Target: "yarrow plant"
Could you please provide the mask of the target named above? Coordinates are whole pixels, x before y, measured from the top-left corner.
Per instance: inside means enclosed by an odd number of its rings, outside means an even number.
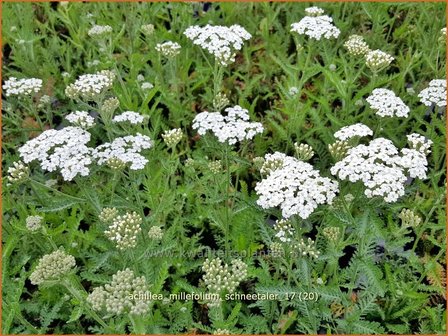
[[[62,250],[57,250],[49,254],[45,255],[39,260],[38,264],[30,276],[30,280],[32,284],[36,285],[40,285],[48,281],[52,281],[59,280],[70,272],[76,266],[76,262],[74,257],[68,254]]]
[[[374,110],[376,114],[381,117],[408,117],[410,109],[399,97],[397,97],[393,91],[386,89],[374,89],[371,94],[366,100],[369,104],[372,110]]]
[[[16,96],[21,97],[26,96],[30,96],[37,93],[41,90],[43,81],[41,79],[33,78],[28,78],[18,79],[14,77],[10,77],[8,80],[7,79],[2,87],[7,97],[12,96]]]
[[[365,63],[368,68],[372,70],[372,72],[376,73],[386,68],[394,59],[394,57],[387,53],[378,49],[374,50],[371,50],[366,53],[365,58]]]
[[[278,168],[272,170],[269,175],[256,185],[255,190],[258,196],[257,204],[265,209],[280,206],[283,218],[288,218],[296,214],[303,219],[307,219],[320,204],[330,204],[338,191],[338,184],[328,178],[320,176],[319,172],[311,165],[284,154],[276,152],[272,155],[282,161]],[[267,155],[265,158],[266,162],[271,157]]]
[[[322,37],[326,39],[336,38],[340,35],[340,31],[333,23],[333,19],[327,15],[321,15],[325,12],[323,10],[316,7],[312,7],[305,10],[307,15],[298,22],[291,24],[291,32],[294,32],[300,35],[307,35],[310,39],[321,40]]]
[[[348,50],[349,54],[353,55],[354,56],[365,56],[370,50],[370,49],[367,43],[365,42],[363,37],[359,35],[350,35],[346,42],[344,43],[344,47]]]
[[[95,125],[95,121],[93,117],[89,115],[90,114],[86,111],[75,111],[65,116],[65,119],[71,123],[72,125],[77,126],[83,129],[88,129],[94,126]]]
[[[244,42],[250,39],[252,35],[239,25],[236,24],[229,27],[223,26],[219,26],[207,25],[203,27],[197,26],[191,26],[185,30],[184,35],[194,43],[212,54],[219,63],[223,65],[227,65],[235,61],[236,52],[242,49]]]
[[[427,106],[431,106],[433,104],[440,107],[447,106],[446,95],[447,94],[446,87],[446,79],[435,79],[430,81],[427,88],[422,90],[418,95],[422,103]]]
[[[136,112],[130,111],[126,111],[116,116],[112,119],[112,122],[117,123],[126,123],[126,122],[134,125],[143,123],[144,119],[144,116]]]
[[[157,44],[155,48],[159,53],[165,57],[170,58],[172,58],[176,56],[180,53],[181,47],[179,43],[171,41],[165,41],[167,42]]]
[[[225,142],[231,145],[244,140],[251,140],[255,135],[263,132],[263,127],[261,123],[257,122],[249,122],[249,111],[237,105],[236,106],[224,109],[227,115],[223,115],[218,112],[201,112],[193,119],[193,128],[198,130],[199,135],[205,135],[207,131],[211,131],[218,139],[219,142],[223,143]]]
[[[346,126],[342,128],[338,131],[334,133],[334,137],[339,140],[343,141],[351,139],[355,137],[359,137],[358,138],[362,137],[371,136],[373,135],[373,131],[367,126],[361,123],[357,123],[349,126]]]
[[[65,94],[70,98],[79,98],[88,100],[97,98],[101,94],[112,87],[115,75],[112,71],[104,70],[93,74],[88,74],[82,75],[73,83],[66,87]]]
[[[101,37],[108,34],[112,33],[113,30],[111,26],[107,25],[95,25],[88,31],[88,35],[92,37]]]
[[[92,162],[92,149],[86,145],[90,140],[91,134],[79,127],[68,126],[60,130],[47,130],[35,138],[29,141],[21,147],[18,150],[23,161],[27,163],[38,161],[42,169],[51,172],[59,170],[66,181],[72,181],[77,175],[84,176],[88,176],[90,171],[89,166]]]

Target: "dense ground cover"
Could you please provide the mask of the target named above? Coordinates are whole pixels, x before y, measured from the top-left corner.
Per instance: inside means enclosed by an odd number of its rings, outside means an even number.
[[[2,229],[3,333],[213,333],[217,334],[320,333],[446,333],[445,193],[446,173],[446,40],[444,3],[318,3],[325,13],[305,3],[53,3],[4,3],[2,15],[2,124],[3,216]],[[234,298],[229,294],[259,294],[259,298]],[[189,299],[169,295],[196,293],[202,297]],[[214,40],[197,40],[210,33]]]

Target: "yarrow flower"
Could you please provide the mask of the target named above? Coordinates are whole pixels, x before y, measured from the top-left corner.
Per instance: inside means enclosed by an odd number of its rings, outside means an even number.
[[[349,54],[353,55],[354,56],[363,56],[367,54],[370,50],[370,49],[367,43],[365,42],[363,37],[358,35],[350,35],[348,39],[344,44],[344,47],[348,50]]]
[[[309,16],[319,16],[323,15],[325,11],[319,7],[313,6],[305,9],[305,13]]]
[[[134,125],[143,123],[144,119],[144,116],[136,112],[130,111],[126,111],[116,116],[112,119],[112,122],[116,123],[129,122],[130,124],[134,124]]]
[[[290,222],[284,219],[280,219],[275,222],[274,227],[274,231],[276,232],[275,237],[279,239],[282,242],[289,242],[291,241],[295,231]]]
[[[119,215],[114,218],[108,228],[105,232],[106,237],[107,237],[116,244],[116,247],[121,250],[135,247],[137,244],[137,236],[141,229],[142,218],[135,212],[129,212],[124,215]]]
[[[161,227],[159,226],[152,226],[148,232],[148,235],[150,239],[157,240],[161,240],[163,237],[163,231]]]
[[[28,216],[26,219],[26,227],[29,231],[34,232],[39,230],[42,226],[43,217],[41,216],[36,215],[34,216]]]
[[[7,80],[6,80],[2,88],[5,92],[5,96],[9,97],[10,96],[30,96],[34,93],[41,91],[43,81],[41,79],[33,78],[18,79],[14,77],[11,77]]]
[[[420,216],[418,215],[413,211],[409,209],[403,209],[400,213],[398,217],[401,219],[403,228],[404,227],[416,227],[421,224],[422,220]]]
[[[28,179],[29,175],[29,167],[25,165],[21,160],[13,162],[12,166],[8,168],[7,172],[8,174],[7,178],[8,182],[8,185],[15,184],[19,184],[23,182]]]
[[[352,148],[348,141],[343,140],[339,140],[330,145],[329,143],[328,148],[331,155],[335,161],[338,161],[345,157],[349,149]]]
[[[178,129],[174,129],[166,131],[162,134],[162,137],[164,141],[168,147],[173,148],[182,140],[183,136],[182,130],[179,127]]]
[[[148,287],[144,276],[136,277],[133,271],[127,268],[124,271],[119,271],[112,276],[112,281],[104,286],[97,287],[88,295],[87,300],[94,310],[99,311],[104,309],[107,313],[115,315],[120,315],[128,313],[135,315],[145,315],[149,310],[148,302],[144,298],[148,291]]]
[[[299,89],[296,87],[294,86],[289,88],[288,94],[292,97],[298,94],[299,93]]]
[[[296,214],[305,219],[309,217],[319,204],[330,204],[338,191],[338,184],[326,177],[321,177],[318,171],[314,169],[312,165],[277,152],[273,154],[283,161],[279,167],[271,171],[262,181],[257,183],[255,190],[259,198],[256,203],[264,209],[279,206],[282,210],[282,216],[286,219]],[[267,162],[270,156],[266,156]]]
[[[219,92],[214,98],[213,101],[213,106],[216,111],[220,111],[230,103],[228,98],[227,97],[224,93]]]
[[[92,149],[86,146],[90,139],[90,133],[78,127],[69,126],[59,130],[49,130],[45,131],[35,138],[29,141],[18,150],[22,159],[26,164],[36,160],[40,162],[41,169],[52,172],[59,169],[65,181],[70,181],[78,175],[85,176],[89,175],[89,170],[88,166],[92,163],[91,153]]]
[[[361,123],[357,123],[349,126],[346,126],[342,128],[338,131],[334,133],[334,137],[339,140],[345,141],[355,137],[373,136],[373,131],[367,126]]]
[[[239,259],[232,260],[231,266],[222,262],[220,258],[216,258],[211,260],[208,257],[204,262],[202,269],[205,273],[203,277],[204,282],[210,292],[220,294],[224,292],[233,293],[241,281],[247,277],[247,265]]]
[[[136,170],[143,169],[148,160],[139,153],[143,150],[151,148],[153,144],[152,140],[147,136],[137,133],[137,135],[133,136],[132,135],[123,137],[116,138],[113,142],[102,144],[93,150],[93,157],[99,161],[97,161],[99,165],[109,164],[109,160],[117,160],[130,165],[130,170]]]
[[[93,74],[89,74],[81,75],[74,83],[69,85],[65,90],[65,94],[70,98],[75,98],[80,97],[84,99],[94,99],[102,93],[111,88],[116,75],[112,71],[104,70]]]
[[[94,126],[95,124],[94,119],[92,116],[91,117],[87,111],[75,111],[65,116],[66,120],[70,122],[70,123],[83,129],[88,129]]]
[[[391,55],[384,52],[378,49],[376,50],[372,50],[368,51],[365,57],[366,61],[366,66],[374,72],[377,72],[383,69],[389,65],[394,59]]]
[[[430,147],[433,143],[433,141],[429,139],[428,139],[421,135],[416,133],[411,133],[413,134],[407,135],[407,137],[408,143],[411,149],[414,149],[426,155],[430,153]]]
[[[339,231],[341,231],[339,227],[325,227],[322,232],[322,233],[328,240],[333,241],[333,242],[338,240],[341,232]]]
[[[45,255],[39,260],[38,264],[35,269],[30,276],[30,280],[33,285],[39,285],[47,281],[59,280],[68,273],[76,266],[76,262],[74,257],[66,253],[62,250],[57,250],[49,254]]]
[[[188,27],[184,33],[185,36],[193,42],[193,44],[197,45],[204,49],[214,56],[219,63],[223,65],[227,65],[235,61],[236,51],[241,50],[245,41],[250,39],[252,35],[239,25],[236,24],[229,27],[223,26],[219,26],[207,25],[203,27],[193,26]]]
[[[211,131],[218,139],[218,141],[222,143],[226,142],[231,145],[232,145],[239,141],[248,140],[252,139],[257,134],[263,132],[263,127],[261,123],[257,122],[249,122],[249,111],[237,105],[236,106],[224,109],[227,114],[228,115],[224,116],[218,112],[207,112],[207,111],[197,114],[193,121],[193,128],[198,130],[199,135],[204,135],[207,131]]]
[[[316,7],[312,7],[305,10],[308,15],[304,17],[297,23],[291,24],[291,31],[299,34],[300,35],[306,35],[311,39],[320,40],[323,36],[325,39],[336,38],[340,35],[340,31],[333,23],[333,19],[327,15],[323,15],[324,11],[321,9]]]
[[[431,106],[433,104],[438,105],[436,106],[442,107],[447,105],[446,96],[447,92],[446,91],[446,79],[434,79],[429,82],[429,86],[418,94],[418,96],[423,104],[427,106]]]
[[[404,195],[404,185],[407,180],[406,173],[411,177],[426,178],[425,172],[427,164],[426,157],[416,150],[403,148],[400,155],[397,149],[390,140],[383,138],[378,138],[373,140],[367,145],[359,145],[349,150],[347,156],[343,159],[335,164],[330,170],[333,175],[337,175],[341,179],[347,179],[351,182],[361,181],[366,188],[364,194],[369,198],[377,196],[382,198],[389,203],[397,201],[399,197]]]
[[[112,222],[119,214],[118,210],[114,207],[115,208],[107,208],[107,207],[102,209],[99,215],[99,219],[104,223],[108,224]]]
[[[293,250],[292,252],[293,254],[297,254],[302,257],[309,256],[309,257],[317,259],[319,257],[320,253],[317,249],[315,245],[315,242],[310,238],[305,239],[301,238],[298,242],[294,242],[292,245]]]
[[[308,161],[309,160],[314,156],[314,152],[312,148],[312,147],[307,144],[303,143],[300,143],[300,144],[296,142],[294,145],[295,152],[297,159],[304,161]]]
[[[157,44],[155,48],[160,54],[168,58],[171,58],[177,56],[180,52],[181,47],[178,43],[170,41],[165,42]]]
[[[374,89],[372,93],[366,100],[369,104],[371,109],[375,111],[376,115],[383,117],[407,117],[411,109],[398,97],[397,97],[393,91],[386,89],[378,88]]]
[[[208,166],[208,169],[214,174],[219,174],[222,170],[222,165],[221,160],[213,160],[215,161],[210,161],[207,166]]]
[[[149,36],[153,34],[155,29],[153,24],[145,24],[147,25],[142,25],[141,28],[140,28],[145,35]]]
[[[155,86],[152,83],[148,82],[143,82],[141,85],[141,89],[144,90],[149,90],[153,88]]]
[[[107,25],[95,25],[88,31],[88,35],[92,37],[101,37],[108,34],[112,33],[113,30],[111,26]]]

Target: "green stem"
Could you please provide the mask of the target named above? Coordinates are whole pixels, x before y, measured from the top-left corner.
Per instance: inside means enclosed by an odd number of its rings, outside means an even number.
[[[229,155],[229,145],[225,143],[225,153],[226,175],[227,173],[226,180],[226,196],[225,203],[226,201],[225,208],[226,212],[225,231],[225,249],[226,253],[230,252],[229,249],[229,234],[230,222],[229,224],[230,218],[229,212],[230,202],[230,194],[229,196],[230,183],[231,175],[230,177]]]
[[[133,333],[142,335],[146,334],[146,329],[144,324],[144,320],[139,316],[135,316],[135,315],[130,314],[128,315],[132,325],[133,331]]]

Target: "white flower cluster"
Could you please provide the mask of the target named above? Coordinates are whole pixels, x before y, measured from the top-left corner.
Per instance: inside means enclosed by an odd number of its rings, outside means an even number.
[[[219,174],[222,170],[222,165],[221,160],[216,160],[208,162],[208,169],[214,174]]]
[[[158,226],[152,226],[148,232],[148,235],[150,239],[157,240],[161,240],[163,237],[163,231],[162,227]]]
[[[104,70],[93,74],[86,74],[79,76],[77,80],[72,84],[66,87],[65,94],[70,98],[75,98],[80,97],[86,99],[93,99],[105,91],[112,87],[115,75],[112,71]]]
[[[103,208],[100,213],[99,216],[100,221],[107,224],[111,223],[119,214],[118,210],[114,207],[115,208]]]
[[[345,157],[348,151],[348,150],[353,147],[347,142],[349,141],[342,140],[338,140],[332,144],[328,144],[328,149],[331,155],[335,161],[338,161]]]
[[[268,175],[273,171],[277,169],[282,167],[285,156],[284,154],[279,152],[274,152],[276,153],[270,154],[271,153],[266,154],[264,158],[260,157],[255,160],[261,164],[260,172],[263,176],[267,176]]]
[[[316,7],[312,7],[305,10],[308,15],[303,18],[297,23],[291,24],[291,32],[295,32],[301,35],[307,35],[310,39],[320,40],[323,36],[325,39],[336,38],[340,35],[340,31],[333,23],[333,19],[327,15],[323,15],[324,11],[321,9]]]
[[[294,142],[294,147],[296,156],[299,160],[306,161],[310,160],[314,155],[314,151],[313,151],[312,147],[307,144],[303,143],[300,143],[300,144],[296,142],[295,144]]]
[[[396,96],[394,92],[390,90],[381,88],[378,88],[373,90],[371,95],[365,99],[369,104],[371,109],[375,111],[376,115],[383,117],[408,117],[410,109],[400,98]]]
[[[34,139],[30,140],[18,149],[21,157],[26,164],[35,160],[39,161],[41,168],[48,171],[52,172],[59,169],[63,176],[64,180],[70,181],[78,175],[85,176],[89,175],[89,170],[88,166],[92,161],[91,155],[92,149],[86,146],[90,139],[90,133],[78,127],[69,126],[59,130],[48,130],[42,133]]]
[[[446,94],[447,96],[446,87],[446,79],[434,79],[429,82],[429,86],[418,94],[418,96],[423,104],[427,106],[431,106],[433,104],[438,105],[436,106],[442,107],[447,105]]]
[[[95,124],[94,118],[92,116],[91,117],[87,111],[74,111],[66,116],[65,119],[74,125],[80,127],[84,129],[88,129],[94,126]]]
[[[202,269],[205,273],[203,279],[205,284],[211,293],[218,293],[226,292],[231,293],[235,291],[240,282],[247,277],[247,265],[239,259],[232,260],[231,266],[222,262],[220,258],[213,259],[211,260],[207,258],[204,262]]]
[[[38,264],[35,269],[32,273],[29,278],[33,285],[39,285],[47,281],[58,280],[65,275],[76,266],[76,262],[74,257],[65,253],[63,250],[57,250],[49,254],[45,255],[39,260]]]
[[[223,329],[220,328],[216,329],[213,333],[213,335],[231,335],[232,333],[227,329]]]
[[[348,39],[344,44],[344,47],[348,50],[349,54],[353,55],[354,56],[363,56],[367,54],[370,50],[370,49],[367,43],[365,42],[363,37],[359,35],[350,35]]]
[[[141,229],[142,218],[135,212],[129,212],[123,215],[119,215],[114,218],[108,228],[105,232],[105,234],[111,241],[115,242],[117,249],[123,250],[137,246],[137,236]]]
[[[288,156],[282,153],[275,153],[275,156],[283,161],[281,166],[269,173],[269,175],[256,185],[255,190],[259,197],[257,204],[266,209],[273,207],[280,206],[282,210],[282,217],[287,218],[297,214],[304,219],[309,217],[319,204],[330,204],[338,191],[338,184],[326,177],[321,177],[318,171],[314,169],[312,165]]]
[[[325,11],[321,8],[314,6],[313,6],[305,9],[305,13],[309,16],[319,16],[323,15]]]
[[[166,42],[157,44],[155,48],[160,54],[168,58],[171,58],[176,56],[180,53],[181,45],[176,42],[168,41]]]
[[[38,215],[34,215],[36,216],[28,216],[26,219],[26,227],[29,231],[34,232],[40,229],[42,226],[43,217]]]
[[[93,157],[98,160],[98,165],[109,164],[110,160],[123,162],[125,164],[130,164],[130,169],[135,170],[143,169],[148,160],[139,153],[143,150],[151,148],[153,144],[152,140],[148,136],[138,133],[134,136],[131,135],[117,138],[112,142],[103,144],[94,149],[93,153]]]
[[[253,36],[239,25],[236,24],[229,27],[223,26],[219,26],[207,25],[203,27],[195,26],[190,26],[183,34],[195,44],[206,50],[215,57],[215,59],[223,65],[227,65],[234,62],[236,51],[241,50],[245,40],[248,40]]]
[[[430,147],[433,143],[433,141],[429,139],[428,139],[421,135],[416,133],[411,133],[413,134],[407,135],[407,137],[408,143],[411,149],[414,149],[426,155],[430,153]]]
[[[222,143],[226,142],[232,145],[239,141],[252,139],[257,134],[263,132],[263,127],[261,123],[257,122],[249,122],[249,111],[237,105],[236,106],[224,109],[228,116],[224,116],[218,112],[203,112],[198,114],[193,121],[193,128],[198,130],[199,135],[204,135],[207,131],[211,131],[218,139]]]
[[[218,92],[220,93],[217,93],[213,100],[213,106],[216,111],[220,111],[221,110],[228,105],[229,105],[230,102],[226,95],[224,93]]]
[[[361,123],[357,123],[349,126],[346,126],[342,128],[338,131],[334,133],[334,137],[339,140],[345,141],[354,137],[358,137],[371,136],[373,135],[373,131],[367,126]]]
[[[112,122],[116,123],[125,122],[129,122],[130,124],[134,124],[134,125],[143,123],[144,119],[144,116],[136,112],[130,111],[126,111],[116,116],[112,119]]]
[[[107,25],[95,25],[88,31],[88,35],[92,37],[100,37],[104,35],[112,33],[113,30],[111,26]]]
[[[427,161],[425,155],[413,149],[403,148],[400,155],[397,149],[390,140],[383,138],[378,138],[373,140],[367,145],[359,145],[353,148],[349,149],[348,154],[345,158],[335,164],[331,169],[331,173],[338,176],[341,179],[347,179],[351,182],[361,181],[366,188],[365,195],[370,198],[377,196],[381,197],[387,202],[395,202],[400,197],[404,195],[404,185],[407,179],[405,173],[408,173],[410,177],[426,178]]]
[[[291,97],[292,97],[298,94],[299,93],[299,89],[297,87],[293,86],[289,88],[288,93]]]
[[[15,161],[12,166],[8,168],[7,172],[8,174],[7,178],[9,185],[12,184],[19,184],[25,181],[29,176],[29,167],[25,165],[22,161],[18,160],[20,161]]]
[[[179,128],[178,129],[174,129],[166,131],[162,134],[162,137],[167,146],[171,148],[175,147],[178,143],[182,140],[183,136],[182,130]]]
[[[441,29],[440,32],[442,36],[446,38],[447,32],[446,34],[447,28],[445,27]]]
[[[384,52],[378,49],[376,50],[372,50],[368,51],[365,57],[366,61],[366,66],[373,71],[378,71],[388,66],[394,59],[391,55]]]
[[[2,88],[5,92],[5,96],[29,96],[40,91],[43,82],[41,79],[33,78],[18,79],[14,77],[11,77],[7,80],[6,80]]]
[[[293,237],[295,231],[294,229],[289,221],[284,219],[280,219],[275,222],[274,227],[274,231],[276,231],[275,237],[279,239],[282,242],[290,242],[292,237]]]
[[[120,271],[113,275],[111,283],[104,286],[97,287],[88,295],[87,300],[94,310],[99,311],[105,309],[108,314],[119,315],[129,313],[135,315],[145,315],[149,310],[149,306],[147,301],[139,298],[144,296],[148,290],[145,276],[136,277],[133,271],[128,268],[124,269],[126,270]]]
[[[141,89],[144,90],[149,90],[153,88],[155,86],[152,83],[148,82],[144,82],[142,83],[141,84]]]

